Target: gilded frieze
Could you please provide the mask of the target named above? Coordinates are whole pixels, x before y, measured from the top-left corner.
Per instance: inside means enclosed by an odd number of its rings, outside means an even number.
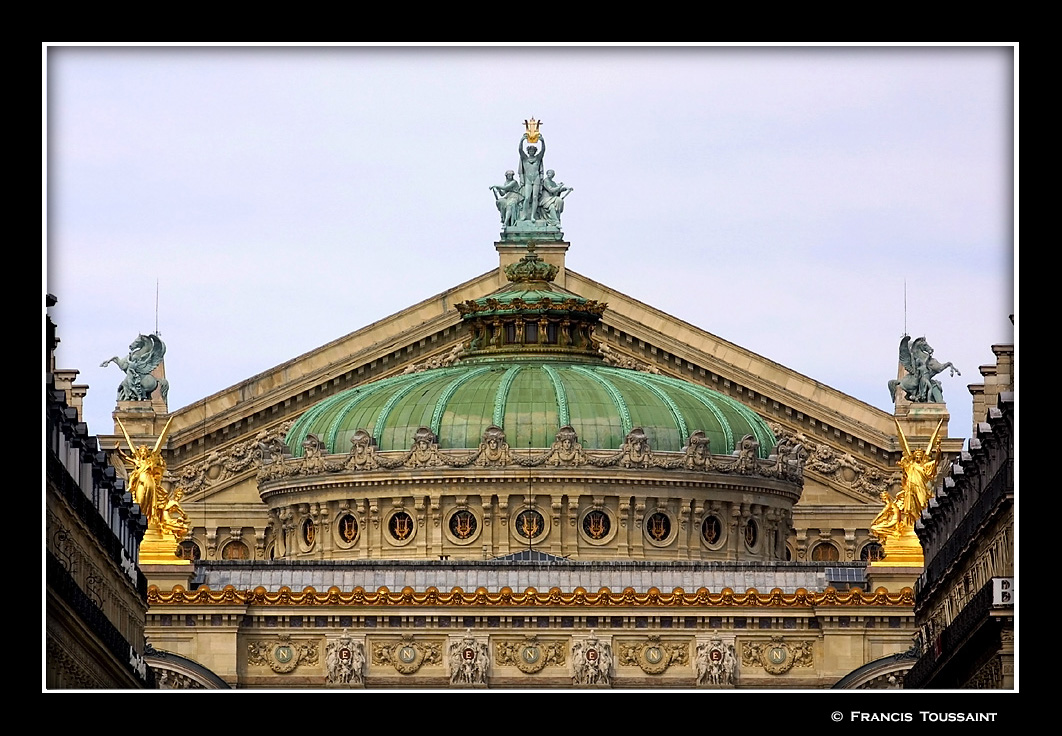
[[[813,642],[809,640],[793,641],[778,637],[772,637],[769,642],[747,641],[743,643],[741,651],[742,665],[746,667],[761,667],[770,674],[775,675],[784,674],[794,668],[808,668],[813,666]]]
[[[248,664],[258,666],[267,666],[274,672],[282,674],[292,672],[301,664],[314,665],[318,664],[318,645],[313,642],[294,642],[289,635],[279,635],[273,638],[254,641],[248,644]]]
[[[571,592],[563,592],[557,587],[543,593],[532,588],[519,592],[506,588],[494,593],[481,588],[467,593],[457,586],[450,591],[441,591],[433,587],[421,592],[408,588],[395,592],[384,588],[372,592],[358,586],[348,593],[333,588],[320,593],[310,586],[298,593],[285,586],[273,593],[259,587],[252,590],[239,590],[230,585],[216,592],[205,585],[190,592],[179,585],[165,593],[156,586],[148,586],[149,605],[199,605],[316,606],[342,605],[351,606],[575,606],[631,606],[690,608],[734,607],[799,609],[825,605],[837,607],[891,606],[906,609],[914,605],[913,590],[907,587],[895,594],[881,588],[870,594],[857,589],[840,592],[830,588],[823,592],[798,591],[788,594],[777,590],[762,594],[754,589],[739,594],[727,588],[715,594],[703,588],[691,593],[679,589],[666,593],[653,589],[640,593],[631,588],[615,593],[607,588],[592,593],[579,588]]]
[[[658,636],[650,635],[644,641],[635,643],[619,643],[618,648],[618,664],[622,666],[637,666],[648,675],[658,675],[663,673],[672,665],[689,665],[689,645],[685,642],[665,642]]]
[[[552,641],[540,641],[537,637],[533,636],[520,640],[503,640],[495,643],[495,662],[500,666],[514,666],[525,674],[535,674],[547,667],[560,667],[565,665],[566,661],[565,651],[566,647],[564,643]]]
[[[411,636],[407,636],[398,641],[372,643],[372,665],[390,665],[401,674],[408,675],[414,674],[424,665],[437,665],[442,663],[442,641],[420,641]]]

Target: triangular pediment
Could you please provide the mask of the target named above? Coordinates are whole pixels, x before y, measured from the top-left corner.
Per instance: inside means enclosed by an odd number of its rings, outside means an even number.
[[[614,353],[670,375],[704,384],[738,399],[777,425],[805,440],[810,450],[824,443],[839,459],[819,458],[825,465],[868,463],[881,469],[891,466],[891,415],[573,271],[563,269],[556,285],[579,296],[609,304],[597,335]],[[493,294],[507,283],[500,268],[476,277],[175,412],[170,446],[178,464],[209,450],[229,446],[293,418],[326,397],[346,388],[393,374],[449,353],[466,338],[455,304]],[[850,491],[841,483],[838,492]],[[867,496],[856,489],[855,497]]]

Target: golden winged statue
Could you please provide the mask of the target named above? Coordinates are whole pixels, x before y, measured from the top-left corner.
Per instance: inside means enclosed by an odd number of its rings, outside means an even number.
[[[903,454],[898,464],[903,469],[901,489],[894,500],[886,491],[881,494],[884,507],[870,525],[870,531],[881,540],[885,551],[885,558],[877,564],[921,564],[923,560],[921,546],[914,531],[915,524],[933,496],[933,490],[942,458],[940,430],[943,424],[943,418],[930,438],[926,448],[911,450],[909,443],[898,421],[894,417]]]
[[[151,562],[178,562],[174,552],[177,542],[187,534],[189,527],[188,518],[180,503],[184,491],[177,487],[171,495],[164,487],[162,481],[166,466],[161,450],[167,436],[172,420],[171,416],[153,447],[146,445],[135,446],[121,420],[117,419],[129,448],[129,453],[124,452],[119,446],[118,453],[129,469],[129,491],[148,521],[148,529],[141,547],[141,560]],[[150,559],[145,559],[145,554],[150,550]]]

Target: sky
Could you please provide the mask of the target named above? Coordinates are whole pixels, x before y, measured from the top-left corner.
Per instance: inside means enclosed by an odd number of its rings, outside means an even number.
[[[940,374],[953,436],[969,437],[972,418],[968,384],[982,382],[978,367],[995,361],[990,345],[1015,342],[1015,49],[1009,46],[895,47],[168,47],[46,46],[44,52],[44,289],[57,297],[58,367],[79,369],[90,434],[110,434],[121,370],[99,363],[126,352],[136,335],[158,330],[165,342],[171,412],[497,267],[498,214],[489,188],[518,166],[517,146],[527,117],[542,119],[546,166],[571,188],[562,218],[568,268],[885,411],[893,411],[886,383],[896,377],[900,336],[926,336],[938,359],[955,363],[962,376]]]

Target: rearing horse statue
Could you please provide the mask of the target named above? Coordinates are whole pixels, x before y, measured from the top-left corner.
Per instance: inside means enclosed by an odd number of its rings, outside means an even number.
[[[891,379],[888,383],[891,399],[895,404],[897,389],[902,389],[908,401],[919,403],[943,403],[942,384],[933,377],[949,368],[951,376],[962,375],[951,362],[941,363],[933,357],[933,349],[922,336],[912,341],[909,335],[904,335],[899,345],[899,359],[908,374],[901,379]]]
[[[159,379],[150,374],[161,362],[166,350],[164,342],[155,334],[146,335],[140,334],[129,346],[130,352],[126,358],[115,356],[103,362],[100,367],[104,367],[113,362],[127,374],[118,388],[117,397],[119,401],[148,401],[156,388],[160,389],[163,400],[168,397],[169,383],[165,378]]]

